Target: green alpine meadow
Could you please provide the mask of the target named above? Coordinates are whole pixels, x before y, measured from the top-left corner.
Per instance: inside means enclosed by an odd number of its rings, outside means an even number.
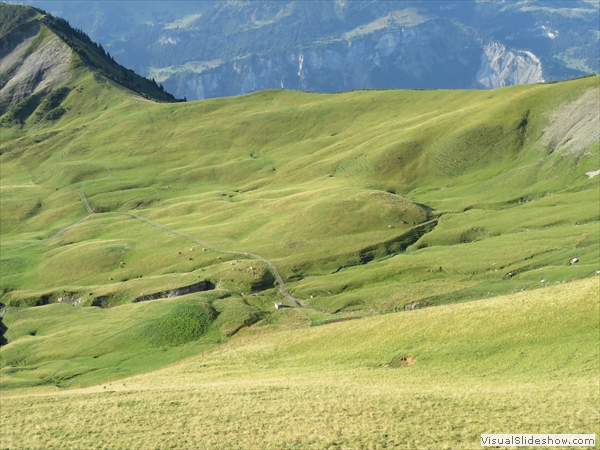
[[[600,434],[600,113],[600,77],[593,75],[566,81],[480,90],[362,90],[331,94],[270,89],[240,96],[190,102],[178,101],[159,85],[117,64],[100,46],[66,22],[34,8],[0,3],[0,447],[4,449],[176,448],[303,449],[479,449],[483,433]]]

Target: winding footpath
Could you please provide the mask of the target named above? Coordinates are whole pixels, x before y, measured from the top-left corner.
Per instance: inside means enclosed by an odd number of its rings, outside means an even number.
[[[303,301],[292,296],[286,289],[287,284],[283,279],[273,263],[264,257],[254,253],[239,251],[235,251],[222,249],[187,233],[177,230],[134,213],[128,212],[116,212],[96,213],[89,203],[84,191],[85,184],[105,180],[112,177],[112,171],[106,166],[104,166],[109,174],[105,177],[82,182],[79,192],[82,201],[89,214],[74,223],[63,228],[51,237],[11,250],[4,252],[6,253],[20,250],[47,242],[59,236],[65,232],[95,215],[101,215],[115,214],[129,216],[143,221],[149,224],[163,229],[173,234],[181,236],[220,253],[235,255],[249,256],[258,260],[262,261],[268,265],[278,283],[280,292],[287,301],[298,306],[302,307],[306,306]]]
[[[205,247],[221,253],[235,255],[249,256],[264,262],[269,266],[279,285],[279,290],[286,300],[299,306],[305,307],[305,303],[289,294],[285,289],[287,285],[276,268],[273,263],[264,257],[254,253],[222,249],[207,242],[197,238],[187,233],[179,231],[134,213],[127,212],[117,213],[117,214],[130,216],[140,220],[142,220],[154,226],[162,228],[171,233],[184,237],[197,243]]]
[[[87,199],[84,192],[84,187],[86,183],[88,183],[100,181],[105,180],[112,177],[112,173],[109,167],[105,166],[104,166],[108,173],[108,175],[102,178],[96,179],[95,180],[83,181],[81,184],[80,191],[80,195],[83,202],[90,215],[96,214],[95,213],[95,211],[91,208]]]

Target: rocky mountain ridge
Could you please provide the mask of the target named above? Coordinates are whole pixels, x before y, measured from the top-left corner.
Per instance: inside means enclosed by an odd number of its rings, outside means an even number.
[[[70,70],[69,66],[71,55],[67,45],[58,39],[49,37],[38,21],[30,21],[17,26],[0,38],[0,114],[3,114],[10,108],[33,94],[44,92],[49,92],[70,78]]]
[[[56,93],[59,88],[67,83],[81,64],[90,68],[99,76],[113,81],[149,99],[164,101],[176,100],[156,84],[139,76],[115,62],[104,50],[101,45],[95,44],[83,31],[72,28],[65,20],[51,16],[43,11],[35,8],[0,3],[2,34],[0,38],[0,114],[7,120],[22,122],[41,106],[48,95],[53,95],[53,100],[46,102],[45,106],[55,103],[48,111],[37,111],[41,115],[56,110],[51,114],[60,115],[60,98],[66,96],[69,92]]]

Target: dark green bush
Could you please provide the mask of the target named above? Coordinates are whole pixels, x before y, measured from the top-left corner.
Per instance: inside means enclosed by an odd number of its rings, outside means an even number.
[[[44,120],[48,121],[52,121],[57,120],[61,117],[66,113],[65,109],[61,107],[59,107],[54,109],[49,112],[44,116]]]

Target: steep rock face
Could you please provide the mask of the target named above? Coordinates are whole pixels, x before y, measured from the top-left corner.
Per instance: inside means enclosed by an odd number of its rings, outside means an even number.
[[[23,53],[29,48],[40,31],[38,23],[29,23],[15,29],[12,32],[5,35],[0,39],[0,74],[5,74],[15,64],[22,60]]]
[[[239,94],[258,89],[283,87],[323,92],[367,88],[481,88],[532,82],[560,80],[600,70],[598,59],[600,9],[587,1],[554,2],[543,0],[524,2],[498,0],[461,2],[396,0],[351,1],[341,0],[313,1],[253,1],[181,2],[175,9],[166,2],[96,2],[91,6],[83,3],[28,0],[64,17],[96,38],[123,64],[156,80],[177,96],[195,99]],[[145,15],[139,11],[153,11]]]
[[[496,88],[508,85],[525,84],[544,82],[542,75],[542,65],[538,57],[531,52],[522,50],[512,51],[507,50],[504,45],[497,43],[491,43],[484,48],[484,52],[481,58],[481,64],[476,76],[477,81],[485,88]]]
[[[71,75],[70,64],[72,52],[67,45],[56,37],[44,38],[45,32],[38,22],[25,24],[15,29],[0,39],[0,114],[4,113],[9,108],[32,94],[40,92],[49,92],[69,79]]]
[[[466,31],[448,22],[431,20],[414,27],[405,27],[395,30],[384,30],[357,38],[260,55],[254,55],[224,63],[217,67],[199,73],[187,72],[175,74],[164,81],[165,88],[177,96],[187,96],[188,100],[243,94],[266,88],[282,88],[326,92],[367,88],[427,88],[436,82],[440,88],[451,88],[458,84],[476,87],[474,75],[480,63],[480,49]],[[444,73],[444,78],[438,75]]]

